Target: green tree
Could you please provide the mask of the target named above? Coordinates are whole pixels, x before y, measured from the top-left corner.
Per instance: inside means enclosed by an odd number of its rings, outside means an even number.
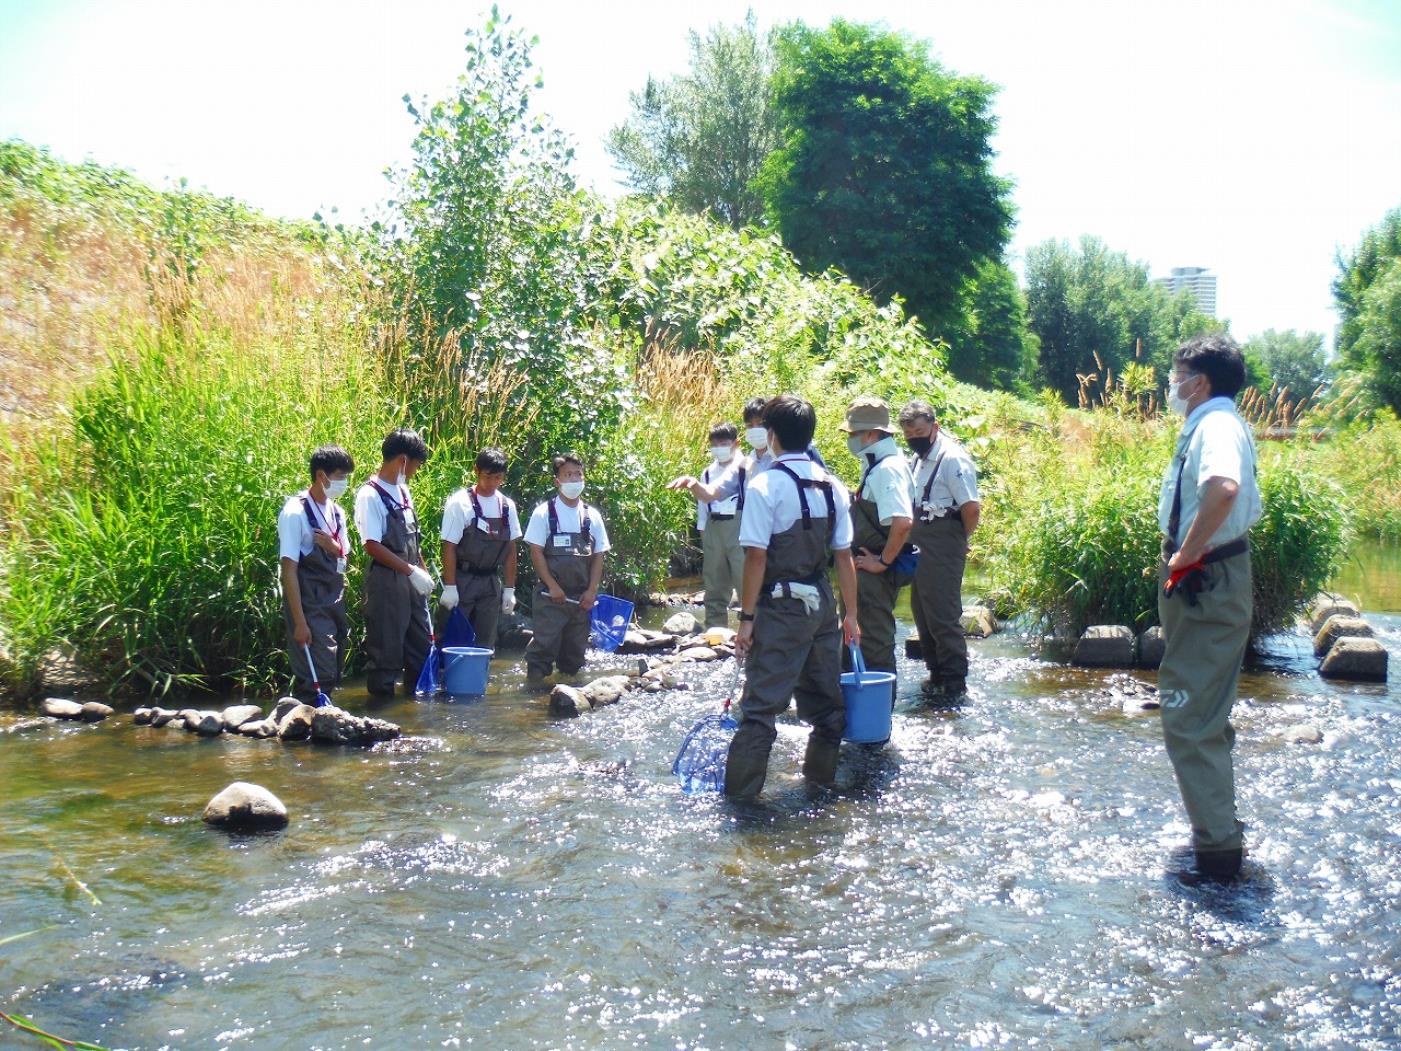
[[[1078,399],[1080,376],[1100,372],[1101,365],[1118,373],[1134,361],[1155,367],[1159,381],[1165,379],[1173,350],[1184,338],[1223,326],[1197,309],[1189,293],[1174,295],[1149,281],[1146,264],[1131,261],[1125,253],[1112,251],[1099,238],[1084,236],[1076,249],[1064,241],[1049,240],[1029,250],[1027,257],[1027,312],[1029,327],[1038,340],[1042,379],[1073,405]]]
[[[793,24],[778,35],[774,101],[785,143],[768,156],[759,180],[767,212],[789,248],[810,272],[836,267],[882,302],[899,295],[936,335],[957,321],[965,286],[985,260],[999,258],[1008,237],[1012,213],[1008,183],[991,171],[994,86],[979,78],[953,75],[930,57],[928,43],[886,29],[836,19],[824,30]]]
[[[1401,208],[1388,213],[1380,223],[1366,233],[1357,249],[1349,256],[1338,255],[1339,273],[1333,284],[1333,291],[1341,322],[1338,333],[1337,350],[1344,369],[1360,373],[1372,394],[1394,410],[1401,411],[1401,345],[1397,338],[1401,317],[1396,312],[1401,306],[1397,301],[1398,264],[1401,260]]]
[[[1038,364],[1037,340],[1026,325],[1026,300],[1013,271],[1002,260],[990,259],[980,263],[974,275],[964,283],[957,317],[940,335],[949,346],[949,369],[957,378],[966,382],[1008,390],[1024,389],[1036,375]]]
[[[1323,335],[1315,332],[1278,331],[1270,329],[1250,339],[1242,348],[1248,359],[1254,356],[1263,372],[1263,384],[1287,389],[1295,399],[1307,397],[1326,381],[1328,370],[1325,356]]]
[[[686,74],[664,82],[649,78],[643,91],[631,93],[631,117],[611,131],[606,146],[632,189],[648,195],[664,197],[686,210],[707,213],[737,228],[760,221],[764,204],[752,184],[767,156],[779,144],[772,103],[773,50],[769,36],[759,34],[752,10],[739,26],[713,26],[705,36],[690,33],[691,66]]]

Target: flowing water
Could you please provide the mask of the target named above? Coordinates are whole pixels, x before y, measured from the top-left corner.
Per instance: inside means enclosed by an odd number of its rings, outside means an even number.
[[[1237,888],[1184,888],[1166,870],[1188,833],[1153,713],[1125,714],[1119,697],[1152,674],[1086,673],[1042,660],[1014,635],[975,642],[970,702],[954,712],[918,709],[919,666],[904,661],[893,742],[882,754],[852,749],[843,761],[840,792],[813,799],[795,778],[805,730],[782,724],[763,804],[743,810],[679,792],[667,768],[685,730],[729,690],[728,666],[695,673],[693,690],[637,696],[575,720],[552,720],[542,699],[517,693],[518,662],[493,668],[503,691],[473,703],[397,703],[377,712],[404,725],[405,739],[365,751],[132,727],[128,718],[0,734],[0,1005],[63,1035],[122,1048],[888,1048],[965,1047],[1286,1048],[1401,1047],[1401,710],[1396,687],[1321,682],[1303,635],[1276,639],[1262,664],[1244,676],[1236,714],[1239,797],[1252,857]],[[277,835],[231,837],[201,824],[203,803],[234,779],[266,785],[290,807],[292,826]],[[1399,669],[1401,615],[1372,613]],[[1281,732],[1304,721],[1324,731],[1321,744],[1288,744]],[[3,1030],[0,1047],[40,1046]]]

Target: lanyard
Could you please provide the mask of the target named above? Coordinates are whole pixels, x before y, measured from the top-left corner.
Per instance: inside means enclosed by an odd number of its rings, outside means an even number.
[[[345,544],[342,540],[342,531],[343,519],[338,515],[332,514],[337,524],[334,527],[321,510],[309,488],[308,493],[308,501],[315,515],[326,527],[326,531],[336,542],[343,556],[347,553]]]

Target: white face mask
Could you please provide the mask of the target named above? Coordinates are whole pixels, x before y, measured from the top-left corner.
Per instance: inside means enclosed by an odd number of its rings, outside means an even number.
[[[710,454],[716,462],[724,463],[729,461],[733,457],[734,449],[733,445],[710,446]]]
[[[348,479],[342,478],[329,480],[325,487],[325,492],[328,498],[332,500],[336,500],[344,494],[348,487]]]
[[[561,482],[560,487],[561,495],[571,500],[579,498],[583,492],[585,487],[584,481]]]
[[[1177,383],[1170,386],[1168,390],[1168,404],[1172,412],[1185,416],[1188,412],[1189,400],[1183,397],[1180,392],[1182,385],[1196,377],[1189,377],[1181,380]]]
[[[753,449],[760,450],[766,449],[768,445],[767,429],[763,427],[748,427],[745,432],[746,440]]]

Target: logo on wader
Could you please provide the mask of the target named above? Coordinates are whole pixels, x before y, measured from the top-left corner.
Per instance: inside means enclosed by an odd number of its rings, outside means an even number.
[[[1172,689],[1160,692],[1161,705],[1165,708],[1178,708],[1186,706],[1190,699],[1189,693],[1184,689]]]

